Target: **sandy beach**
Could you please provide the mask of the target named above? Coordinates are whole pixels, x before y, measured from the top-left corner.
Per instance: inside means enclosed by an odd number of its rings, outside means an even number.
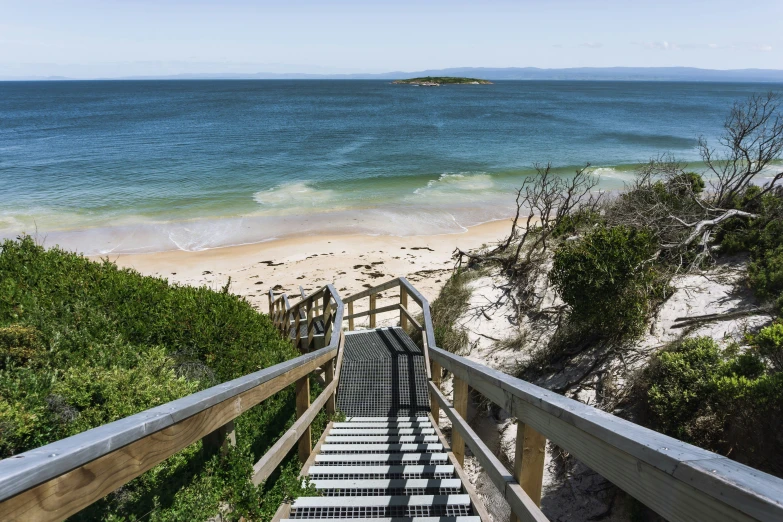
[[[435,298],[454,265],[452,254],[455,248],[470,249],[497,242],[508,234],[511,220],[501,220],[471,227],[465,233],[406,237],[354,235],[296,237],[262,243],[192,252],[184,251],[121,255],[109,258],[120,266],[133,268],[144,274],[164,277],[173,283],[221,289],[231,277],[230,291],[247,298],[257,309],[266,312],[268,308],[268,292],[270,287],[294,297],[298,296],[300,284],[306,292],[332,282],[341,294],[346,296],[399,276],[407,277],[430,301]],[[383,295],[377,306],[390,304],[396,295]]]

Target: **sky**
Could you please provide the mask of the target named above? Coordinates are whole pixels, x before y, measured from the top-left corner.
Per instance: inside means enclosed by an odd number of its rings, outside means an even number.
[[[724,1],[660,0],[519,0],[515,1],[307,0],[213,0],[0,0],[0,76],[64,76],[80,78],[207,73],[301,72],[306,73],[368,73],[463,67],[531,67],[552,68],[630,66],[638,67],[687,66],[715,69],[766,68],[783,70],[783,0]]]

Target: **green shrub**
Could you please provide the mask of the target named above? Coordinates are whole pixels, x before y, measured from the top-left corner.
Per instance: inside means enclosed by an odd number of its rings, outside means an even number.
[[[702,193],[706,186],[702,176],[694,172],[687,172],[675,176],[668,181],[667,186],[669,192],[682,196],[697,195]]]
[[[781,415],[783,411],[783,373],[771,372],[755,352],[738,353],[736,348],[721,350],[710,337],[684,340],[659,353],[643,372],[642,381],[646,390],[645,401],[651,427],[677,438],[729,456],[744,463],[778,474],[783,473],[783,458],[770,455],[766,448],[774,447],[781,442]]]
[[[608,335],[633,336],[641,333],[651,309],[651,299],[659,294],[661,285],[657,283],[657,276],[650,259],[656,251],[657,243],[652,234],[646,231],[623,226],[607,227],[601,226],[579,240],[564,243],[555,251],[553,266],[549,274],[550,280],[562,298],[571,308],[572,318]]]
[[[282,339],[267,317],[256,312],[243,298],[205,288],[182,287],[117,266],[107,261],[96,262],[56,248],[45,250],[27,236],[15,241],[4,241],[0,251],[0,458],[8,457],[278,363],[299,355],[288,340]],[[291,386],[236,418],[237,446],[222,458],[206,454],[197,442],[73,517],[79,520],[134,520],[147,517],[153,520],[205,520],[216,515],[221,505],[228,505],[234,510],[224,515],[230,521],[244,515],[255,520],[269,518],[286,495],[308,494],[297,482],[292,455],[286,471],[259,489],[248,482],[253,464],[294,421],[294,394]],[[326,422],[322,414],[313,425],[316,437]],[[317,394],[322,387],[313,380],[312,393]]]
[[[468,343],[468,337],[465,329],[456,324],[458,318],[468,310],[471,291],[467,285],[473,275],[465,271],[455,271],[445,283],[438,296],[431,304],[431,315],[434,326],[434,333],[437,346],[452,353],[461,353],[466,347]]]
[[[752,339],[759,355],[768,359],[777,372],[783,371],[783,322],[779,321],[771,325],[764,328]]]

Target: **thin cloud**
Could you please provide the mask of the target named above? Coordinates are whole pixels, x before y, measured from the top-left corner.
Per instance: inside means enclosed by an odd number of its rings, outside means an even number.
[[[595,49],[603,47],[603,44],[600,42],[585,42],[581,44],[581,47]]]

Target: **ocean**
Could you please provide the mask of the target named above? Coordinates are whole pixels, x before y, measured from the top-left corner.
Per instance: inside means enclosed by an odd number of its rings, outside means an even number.
[[[0,238],[33,233],[42,241],[89,254],[148,252],[176,249],[197,250],[324,233],[411,235],[459,232],[473,225],[511,215],[515,190],[537,163],[551,162],[563,176],[589,161],[604,190],[620,190],[632,177],[635,166],[666,152],[702,170],[695,142],[700,134],[715,144],[732,104],[754,93],[783,89],[782,85],[714,83],[499,81],[492,85],[460,85],[431,88],[392,84],[387,81],[89,81],[0,83]]]

